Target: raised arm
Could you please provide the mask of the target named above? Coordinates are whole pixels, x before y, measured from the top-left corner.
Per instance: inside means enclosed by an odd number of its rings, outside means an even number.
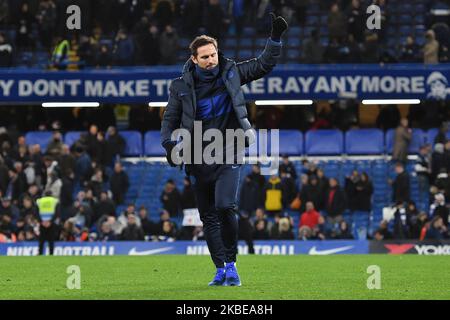
[[[282,16],[277,17],[271,12],[272,25],[272,29],[270,38],[267,42],[265,49],[259,57],[238,63],[237,65],[242,85],[262,77],[269,73],[274,68],[281,53],[281,45],[282,47],[281,38],[282,34],[287,30],[288,24]]]

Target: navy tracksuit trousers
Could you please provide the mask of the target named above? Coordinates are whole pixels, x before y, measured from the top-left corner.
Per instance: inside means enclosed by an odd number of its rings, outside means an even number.
[[[240,176],[241,164],[214,164],[212,165],[193,165],[191,175],[191,180],[196,198],[206,240],[213,262],[218,267],[224,267],[224,262],[235,262],[237,253],[238,231],[237,208],[237,198]]]

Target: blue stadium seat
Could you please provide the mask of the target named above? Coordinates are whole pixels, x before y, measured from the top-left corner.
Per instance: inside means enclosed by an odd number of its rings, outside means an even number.
[[[181,48],[185,48],[189,47],[189,45],[192,40],[187,38],[180,38],[179,41],[179,45]]]
[[[345,149],[347,154],[382,154],[384,150],[384,136],[382,131],[377,129],[361,129],[357,130],[351,130],[345,133]]]
[[[321,27],[320,27],[319,31],[319,35],[322,36],[329,36],[329,32],[328,27],[323,26]]]
[[[228,48],[233,48],[237,47],[237,39],[232,37],[230,37],[225,40],[225,47]]]
[[[313,15],[308,15],[306,20],[306,24],[309,25],[315,25],[319,24],[320,20],[319,16]]]
[[[300,52],[299,48],[295,49],[288,49],[287,52],[287,57],[289,61],[294,62],[298,62],[300,58]]]
[[[416,44],[422,47],[425,43],[425,37],[422,35],[417,35],[416,33],[416,38],[415,40]]]
[[[82,132],[80,131],[70,131],[66,133],[64,137],[64,143],[68,145],[69,147],[71,146],[79,139]]]
[[[150,156],[163,156],[165,155],[165,151],[160,142],[160,131],[147,131],[144,137],[144,150],[145,155]]]
[[[288,28],[287,33],[289,36],[292,35],[299,35],[301,32],[301,28],[297,26],[290,26],[292,27]],[[310,35],[310,32],[305,34],[308,36]],[[309,27],[307,28],[311,28],[313,27]]]
[[[240,60],[245,60],[253,58],[253,54],[252,50],[238,50],[238,55]]]
[[[412,134],[412,140],[410,144],[408,152],[411,153],[418,153],[421,145],[425,144],[425,133],[420,129],[413,129]],[[394,140],[395,129],[392,129],[388,130],[385,137],[386,139],[386,147],[387,153],[392,153],[393,148]]]
[[[429,129],[426,134],[426,142],[433,145],[434,143],[434,141],[439,131],[439,129],[435,128],[431,129]],[[450,139],[450,131],[447,131],[446,137],[448,138],[446,139]]]
[[[99,41],[99,45],[101,46],[105,46],[109,48],[110,49],[112,49],[113,45],[113,41],[111,39],[107,39],[103,38],[105,39],[100,39]]]
[[[314,131],[307,131],[305,139],[305,153],[309,155],[323,155],[342,154],[344,150],[344,138],[342,132],[338,130],[316,130]]]
[[[416,37],[419,36],[424,36],[424,35],[426,31],[426,27],[422,24],[419,24],[414,27],[415,32],[414,32]]]
[[[240,49],[245,48],[252,48],[253,46],[253,39],[251,38],[241,38],[239,43]]]
[[[397,35],[397,28],[396,28],[393,26],[388,26],[387,28],[387,32],[388,36],[392,37]]]
[[[413,19],[415,24],[424,24],[425,20],[423,16],[422,15],[418,15],[413,18],[415,19]]]
[[[187,51],[183,50],[179,50],[177,53],[177,60],[182,61],[187,61],[189,57],[189,53]]]
[[[228,58],[233,58],[235,55],[235,51],[234,49],[232,50],[223,50],[224,56]]]
[[[414,31],[412,27],[410,26],[401,26],[399,30],[400,35],[404,36],[408,36],[412,34],[413,34]]]
[[[289,155],[299,155],[303,153],[303,141],[302,132],[295,130],[279,130],[279,148],[278,153],[280,154],[285,153]],[[263,130],[257,130],[256,140],[255,145],[252,145],[252,147],[246,149],[246,155],[255,156],[264,154],[265,155],[272,155],[272,134],[271,130],[261,131]],[[263,142],[264,140],[260,142],[260,139],[265,139],[267,146],[264,146]],[[257,150],[257,154],[253,153]]]
[[[265,46],[267,42],[267,38],[256,38],[255,41],[255,47],[258,49],[263,49]]]
[[[243,28],[243,35],[246,36],[252,37],[253,36],[257,33],[256,32],[255,28],[250,27],[247,27]]]
[[[434,144],[434,141],[439,131],[440,130],[436,128],[432,128],[427,131],[426,138],[426,142],[430,144]]]
[[[419,16],[423,14],[423,13],[426,9],[424,4],[422,3],[419,3],[415,4],[414,8],[414,12]]]
[[[124,139],[126,141],[126,145],[124,153],[127,156],[138,156],[143,154],[142,141],[142,136],[140,132],[136,131],[121,131],[120,134]]]
[[[412,23],[412,16],[410,15],[403,14],[399,16],[397,21],[398,21],[399,24],[408,25]]]
[[[300,39],[296,37],[292,37],[288,38],[288,41],[287,46],[290,48],[296,48],[298,50],[299,46],[300,48],[301,43]]]
[[[279,154],[296,155],[298,156],[303,154],[303,136],[302,132],[295,130],[280,130],[279,135],[280,144],[279,149]]]
[[[311,34],[312,31],[317,29],[316,27],[308,26],[307,26],[303,28],[303,36],[306,40],[306,38],[310,38]],[[298,31],[293,31],[294,27],[290,27],[287,32],[288,32],[288,36],[293,36],[297,35],[301,33],[301,30],[300,28],[296,29]]]
[[[41,152],[44,153],[50,141],[52,136],[52,132],[48,131],[31,131],[25,134],[26,143],[29,145],[39,144],[41,148]]]

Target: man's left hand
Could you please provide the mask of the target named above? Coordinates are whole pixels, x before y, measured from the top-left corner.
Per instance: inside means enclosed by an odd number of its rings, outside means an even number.
[[[272,22],[272,27],[271,36],[272,40],[279,41],[281,40],[281,37],[284,32],[288,29],[288,24],[285,19],[281,16],[276,17],[274,13],[270,13],[271,18]]]

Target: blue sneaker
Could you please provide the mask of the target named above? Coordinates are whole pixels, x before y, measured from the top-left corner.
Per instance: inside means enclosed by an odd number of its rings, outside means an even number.
[[[211,286],[220,286],[224,285],[226,279],[225,268],[217,268],[216,274],[214,278],[208,285]]]
[[[226,263],[225,269],[226,279],[224,285],[227,286],[241,286],[241,282],[239,276],[234,262],[230,262],[232,263]]]

